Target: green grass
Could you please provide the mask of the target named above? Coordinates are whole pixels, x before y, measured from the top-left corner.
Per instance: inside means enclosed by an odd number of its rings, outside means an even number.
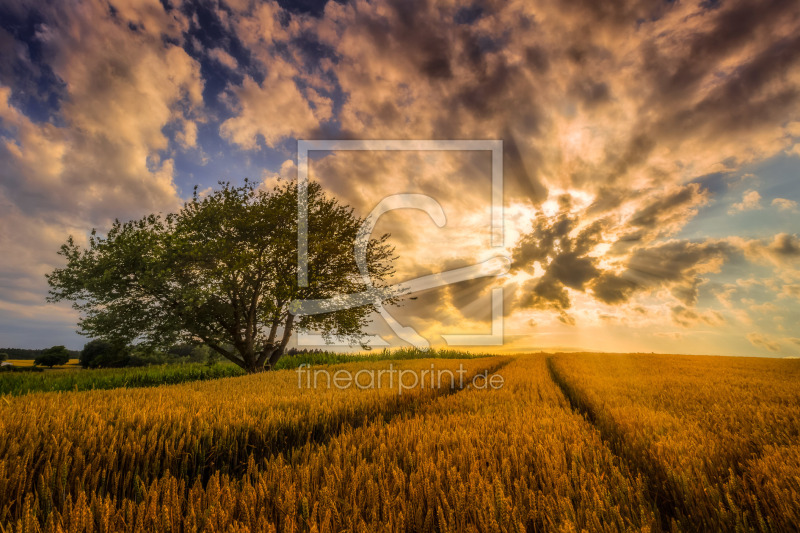
[[[231,363],[223,362],[210,366],[200,363],[169,364],[115,369],[98,369],[86,370],[76,366],[64,367],[33,373],[0,373],[0,394],[18,395],[43,391],[84,391],[82,390],[146,387],[243,375],[244,371]],[[326,352],[285,356],[278,361],[277,369],[294,369],[303,364],[314,366],[363,361],[399,360],[428,358],[461,359],[479,357],[483,355],[453,350],[420,350],[409,348],[354,354]]]
[[[370,352],[354,354],[325,352],[319,353],[300,354],[292,356],[284,356],[277,362],[276,369],[294,369],[303,364],[314,366],[321,365],[346,363],[362,361],[378,361],[434,358],[445,359],[468,359],[488,356],[484,354],[454,350],[438,349],[421,350],[413,348],[400,348],[391,350],[384,349],[379,352]]]
[[[0,373],[0,394],[20,395],[31,392],[48,391],[79,391],[97,389],[111,389],[123,387],[146,387],[212,379],[240,375],[245,372],[231,364],[217,364],[210,366],[199,363],[176,364],[112,369],[78,370],[67,372],[46,371],[39,373]]]

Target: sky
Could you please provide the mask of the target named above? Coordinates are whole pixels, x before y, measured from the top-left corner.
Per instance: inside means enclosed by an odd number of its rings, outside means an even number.
[[[790,0],[617,1],[567,0],[432,2],[421,0],[353,1],[1,0],[0,5],[0,346],[41,348],[60,343],[78,350],[87,340],[76,333],[77,313],[67,304],[48,304],[45,274],[62,264],[57,252],[69,234],[84,243],[91,229],[157,212],[176,211],[196,187],[205,192],[222,180],[241,184],[246,177],[267,186],[297,178],[297,140],[502,140],[504,252],[511,258],[511,270],[503,276],[472,280],[418,294],[390,313],[438,346],[446,334],[491,332],[491,290],[502,286],[504,343],[492,351],[575,350],[773,356],[800,356],[800,3]],[[390,232],[398,254],[396,281],[479,263],[491,256],[491,153],[484,151],[329,151],[312,153],[308,175],[363,217],[388,195],[420,192],[437,200],[448,220],[441,228],[420,210],[395,211],[382,216],[375,232]],[[369,331],[400,342],[377,316]]]

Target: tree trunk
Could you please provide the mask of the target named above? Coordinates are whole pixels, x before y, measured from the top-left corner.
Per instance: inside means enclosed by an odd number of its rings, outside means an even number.
[[[278,361],[283,355],[292,333],[293,324],[295,316],[289,313],[284,328],[282,339],[279,345],[276,346],[270,355],[266,365],[266,369],[274,369]]]
[[[273,369],[283,354],[283,351],[280,346],[277,346],[271,355],[267,363],[267,369]]]

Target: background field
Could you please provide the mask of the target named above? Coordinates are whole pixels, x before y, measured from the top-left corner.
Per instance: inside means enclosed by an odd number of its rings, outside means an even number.
[[[793,531],[800,518],[800,361],[686,356],[570,354],[458,358],[456,351],[431,360],[410,351],[393,360],[385,353],[349,363],[317,353],[311,368],[354,371],[400,368],[420,374],[432,368],[453,370],[462,364],[470,376],[483,372],[499,373],[506,380],[499,390],[465,387],[419,388],[401,393],[389,386],[369,390],[298,387],[298,372],[288,369],[269,373],[133,388],[110,377],[105,390],[5,394],[0,399],[0,431],[7,436],[0,444],[0,527],[4,531],[564,531],[590,530],[625,531]],[[65,373],[46,372],[38,376],[59,383]],[[145,370],[168,373],[168,367]]]
[[[41,391],[75,391],[146,387],[244,375],[244,371],[231,362],[224,361],[213,364],[192,363],[188,362],[131,367],[83,370],[76,359],[72,359],[68,364],[51,368],[40,368],[41,372],[0,373],[0,394],[18,395]],[[277,369],[281,370],[297,368],[302,365],[326,365],[342,363],[403,360],[427,358],[446,359],[465,359],[486,356],[481,354],[448,350],[436,350],[422,351],[410,349],[389,350],[371,353],[351,354],[323,352],[302,354],[284,357],[278,362]],[[34,360],[19,359],[7,361],[16,367],[29,368],[34,366]]]

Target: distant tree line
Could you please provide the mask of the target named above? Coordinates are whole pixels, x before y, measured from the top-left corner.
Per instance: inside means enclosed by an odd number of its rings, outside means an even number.
[[[37,350],[30,349],[10,348],[0,349],[0,362],[10,359],[28,360],[33,359],[36,366],[52,368],[56,366],[66,365],[70,359],[78,359],[80,364],[84,369],[107,368],[138,367],[156,364],[187,362],[199,362],[213,365],[220,360],[218,354],[204,345],[177,344],[164,351],[149,350],[134,346],[119,345],[100,339],[96,339],[88,342],[81,351],[67,349],[63,346],[54,346],[50,348]],[[285,355],[292,356],[325,353],[320,349],[305,349],[290,348]]]
[[[44,350],[34,350],[38,353],[34,359],[34,367],[16,367],[13,365],[4,365],[1,367],[4,372],[13,371],[41,371],[41,367],[46,367],[50,368],[67,364],[74,353],[66,349],[63,345],[58,345]],[[8,353],[4,352],[0,352],[0,362],[8,360],[10,358]],[[19,349],[7,349],[13,353]],[[31,353],[33,350],[25,350]],[[15,359],[21,359],[19,356]]]
[[[286,353],[287,356],[292,356],[312,354],[321,354],[326,352],[321,349],[310,349],[312,350],[306,349],[299,350],[296,348],[290,348]]]
[[[210,365],[215,363],[220,359],[205,345],[177,344],[165,350],[158,350],[148,349],[138,346],[119,345],[102,339],[95,339],[86,344],[79,357],[79,363],[84,368],[104,368],[137,367],[150,365],[183,362],[202,362]]]
[[[0,349],[0,362],[10,359],[23,360],[33,360],[35,367],[52,367],[65,365],[72,359],[78,359],[80,365],[85,369],[104,368],[138,367],[156,364],[187,362],[201,362],[211,365],[219,361],[219,357],[207,347],[202,345],[179,344],[162,351],[145,349],[141,347],[115,344],[99,339],[95,339],[88,342],[81,351],[69,350],[62,346],[54,346],[50,348],[37,350],[13,348]],[[33,370],[33,366],[23,368]]]
[[[0,348],[0,353],[4,353],[7,354],[7,359],[26,360],[33,360],[42,355],[43,352],[50,349],[34,349],[12,348]],[[77,350],[67,350],[71,358],[78,358],[81,352]]]

